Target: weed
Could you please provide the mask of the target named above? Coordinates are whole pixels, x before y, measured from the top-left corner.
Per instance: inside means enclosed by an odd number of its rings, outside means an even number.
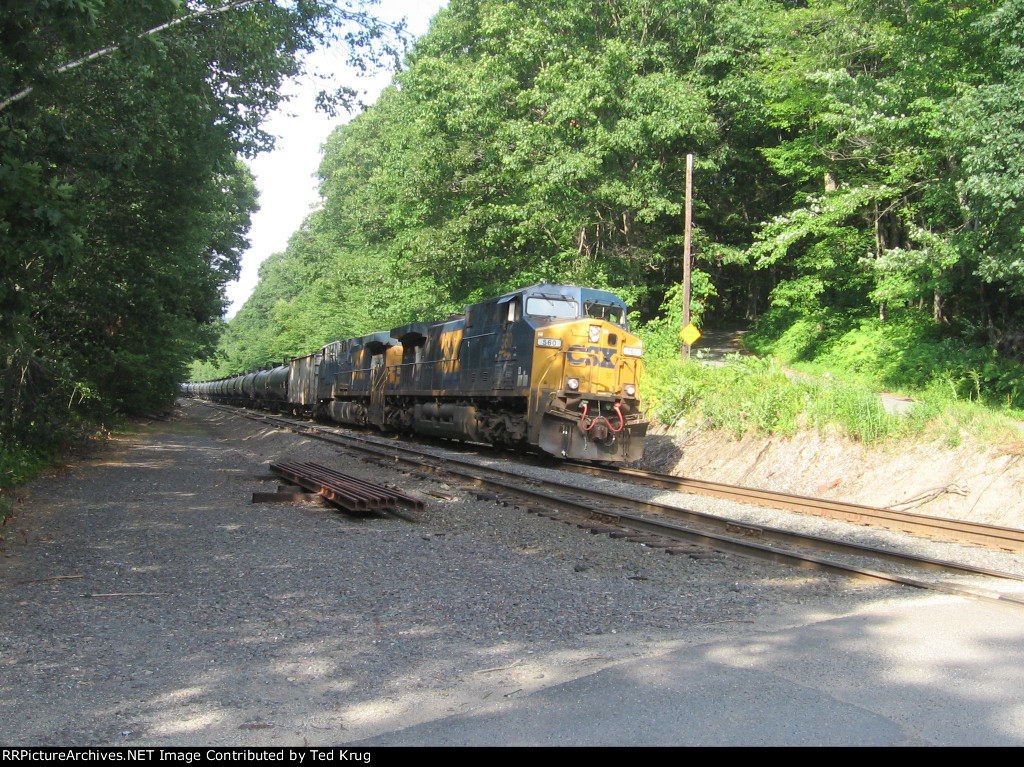
[[[877,391],[901,391],[914,396],[941,383],[957,398],[985,403],[992,408],[1007,411],[1024,408],[1024,368],[1016,360],[1002,356],[972,326],[952,327],[939,326],[917,311],[893,312],[884,323],[876,317],[852,316],[848,313],[825,309],[811,315],[800,316],[777,311],[766,316],[744,340],[759,353],[774,356],[787,364],[809,373],[819,374],[826,370],[837,372],[846,380],[857,381]]]
[[[787,370],[771,358],[743,357],[734,355],[718,368],[695,361],[660,358],[648,359],[648,413],[668,426],[699,423],[729,432],[738,437],[748,433],[790,435],[807,426],[822,433],[837,432],[866,444],[906,439],[921,441],[939,440],[954,448],[968,435],[991,444],[1018,444],[1021,432],[1005,413],[986,407],[978,395],[978,385],[966,390],[951,376],[934,377],[926,389],[915,392],[914,403],[904,414],[887,413],[877,390],[858,381],[844,380],[831,372],[810,375]]]
[[[11,513],[13,503],[11,499],[11,495],[14,488],[37,475],[49,462],[49,457],[43,453],[27,448],[17,443],[9,442],[5,444],[0,442],[0,523]]]

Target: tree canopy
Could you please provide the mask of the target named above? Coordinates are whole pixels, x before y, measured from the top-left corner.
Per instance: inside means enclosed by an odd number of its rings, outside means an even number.
[[[0,311],[0,441],[4,450],[16,444],[44,446],[75,419],[162,408],[173,397],[190,361],[215,343],[224,306],[223,285],[236,276],[257,194],[244,160],[273,145],[260,122],[281,101],[281,83],[301,70],[303,53],[332,40],[350,46],[352,55],[375,59],[394,45],[393,31],[380,25],[362,4],[306,0],[11,0],[0,9]]]
[[[696,155],[694,313],[708,322],[758,321],[762,337],[797,339],[794,354],[817,355],[863,328],[890,334],[888,347],[906,369],[927,367],[904,348],[934,342],[1009,402],[1024,398],[1024,256],[1021,252],[1024,0],[939,3],[917,0],[450,0],[377,103],[331,134],[320,169],[322,204],[264,268],[252,299],[225,328],[219,320],[223,282],[235,275],[256,193],[241,159],[269,146],[260,121],[278,101],[281,81],[299,70],[302,52],[329,39],[379,54],[385,31],[362,8],[318,0],[19,0],[0,11],[0,336],[4,348],[3,423],[31,434],[48,398],[142,409],[170,396],[187,357],[208,358],[194,374],[228,373],[304,352],[329,340],[445,314],[475,300],[540,280],[584,283],[617,291],[635,307],[653,348],[672,348],[680,268],[685,156]],[[218,353],[209,358],[214,338],[224,330]]]
[[[404,68],[375,105],[331,135],[321,167],[323,203],[275,260],[250,303],[231,324],[216,369],[227,372],[259,361],[236,351],[262,345],[278,354],[304,353],[333,334],[367,332],[415,317],[440,316],[470,301],[539,280],[587,283],[621,292],[665,349],[675,333],[667,319],[680,279],[685,154],[696,155],[695,239],[698,274],[693,310],[713,322],[760,321],[761,332],[778,337],[803,322],[806,353],[858,326],[915,328],[917,341],[969,346],[1005,372],[1024,350],[1024,260],[1021,249],[1022,33],[1022,0],[974,0],[952,4],[918,0],[452,0],[406,58]],[[1024,376],[1016,375],[1008,397],[1024,394]]]

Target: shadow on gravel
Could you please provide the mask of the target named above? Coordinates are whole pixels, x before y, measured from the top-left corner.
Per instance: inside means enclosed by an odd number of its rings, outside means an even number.
[[[685,446],[678,438],[668,434],[660,434],[653,430],[647,434],[643,458],[630,465],[652,471],[671,472],[682,459],[684,454]]]

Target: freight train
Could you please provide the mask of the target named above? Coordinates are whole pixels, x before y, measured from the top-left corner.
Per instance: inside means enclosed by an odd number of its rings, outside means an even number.
[[[465,313],[440,322],[415,322],[387,331],[330,343],[311,354],[269,368],[213,381],[182,384],[187,396],[397,432],[407,432],[522,449],[534,448],[562,458],[626,463],[642,457],[647,426],[638,392],[643,371],[643,343],[628,330],[626,304],[610,292],[577,286],[539,284],[468,306]]]

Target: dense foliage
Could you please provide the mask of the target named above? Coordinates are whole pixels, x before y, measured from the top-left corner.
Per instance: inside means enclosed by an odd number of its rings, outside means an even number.
[[[947,381],[958,391],[1021,406],[1024,388],[1019,362],[1024,349],[1024,159],[1024,0],[870,0],[451,0],[378,103],[332,135],[321,168],[323,205],[264,270],[254,297],[230,324],[218,356],[195,373],[232,372],[311,349],[331,338],[388,328],[410,319],[440,317],[472,300],[545,279],[613,288],[635,306],[654,350],[673,355],[680,274],[685,154],[696,154],[696,314],[718,324],[760,320],[759,345],[793,360],[829,352],[829,365],[849,364],[877,385],[911,387]]]
[[[353,50],[378,50],[382,31],[362,7],[315,0],[276,3],[269,0],[9,0],[0,7],[0,314],[0,487],[61,440],[75,424],[93,423],[109,414],[163,408],[171,401],[191,359],[215,343],[226,281],[235,278],[257,194],[246,166],[240,160],[272,145],[259,123],[278,102],[281,83],[300,69],[301,54],[349,29]]]
[[[38,442],[81,415],[157,407],[171,396],[185,360],[199,355],[195,376],[234,372],[307,351],[329,340],[443,315],[477,299],[541,280],[583,283],[615,290],[634,306],[653,358],[676,354],[685,155],[696,155],[694,313],[709,323],[758,322],[753,344],[786,359],[854,372],[871,385],[934,391],[1018,407],[1024,404],[1024,159],[1024,0],[530,0],[450,0],[378,102],[331,136],[321,166],[323,202],[281,252],[265,262],[254,297],[223,327],[221,285],[235,275],[255,194],[242,159],[268,146],[259,121],[277,102],[281,80],[298,70],[297,54],[331,36],[357,46],[377,40],[380,30],[359,10],[322,0],[18,0],[0,9],[0,357],[0,420],[5,444]]]

